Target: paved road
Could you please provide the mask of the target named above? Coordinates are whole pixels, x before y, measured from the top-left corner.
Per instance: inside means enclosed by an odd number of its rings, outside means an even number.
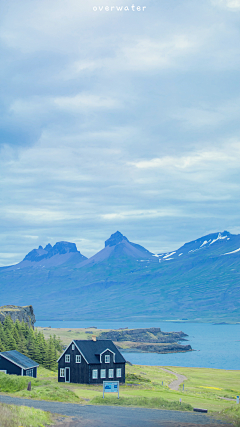
[[[40,401],[28,399],[17,398],[4,395],[0,395],[0,402],[11,404],[28,406],[63,415],[74,417],[74,421],[62,424],[55,425],[67,427],[104,427],[108,426],[115,427],[197,427],[201,426],[212,427],[230,427],[231,425],[216,420],[204,414],[187,412],[174,411],[140,408],[133,408],[106,406],[99,406],[72,404],[57,402]]]

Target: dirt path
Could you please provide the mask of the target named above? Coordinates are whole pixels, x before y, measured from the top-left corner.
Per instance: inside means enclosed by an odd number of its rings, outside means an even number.
[[[169,388],[173,390],[178,391],[179,387],[184,381],[184,380],[188,380],[186,379],[188,378],[183,375],[178,374],[174,372],[164,368],[159,368],[162,370],[168,373],[172,374],[177,377],[177,379],[171,382],[168,386]]]

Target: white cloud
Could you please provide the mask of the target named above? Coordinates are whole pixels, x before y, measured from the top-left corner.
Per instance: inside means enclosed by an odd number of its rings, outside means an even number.
[[[213,4],[220,6],[225,7],[231,10],[239,10],[240,8],[240,0],[213,0]]]
[[[105,108],[107,109],[119,107],[120,105],[119,101],[115,99],[108,97],[104,96],[99,96],[88,94],[81,93],[72,97],[66,96],[68,97],[58,97],[53,100],[56,106],[62,109],[75,111],[79,109],[90,108],[90,109]]]
[[[189,170],[193,168],[200,167],[204,169],[208,165],[217,163],[226,166],[227,163],[235,163],[239,161],[240,154],[240,150],[237,151],[238,157],[236,158],[233,153],[229,154],[226,151],[215,150],[211,151],[192,153],[188,155],[176,157],[170,156],[165,156],[161,158],[155,158],[148,160],[143,160],[130,163],[137,168],[142,169],[150,169],[155,168],[166,169],[170,170],[175,169],[180,171],[183,170]]]

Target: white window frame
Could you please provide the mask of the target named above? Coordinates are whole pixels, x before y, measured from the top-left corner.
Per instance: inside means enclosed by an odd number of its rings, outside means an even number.
[[[63,378],[65,377],[65,369],[64,368],[60,368],[60,377]]]
[[[122,369],[121,368],[117,368],[116,371],[116,376],[117,378],[121,378],[122,374]]]
[[[72,351],[76,350],[75,349],[75,346],[73,342],[72,344]]]
[[[34,377],[33,376],[33,369],[30,369],[26,370],[26,376]]]
[[[92,379],[98,379],[98,371],[99,370],[96,369],[92,370]]]
[[[65,354],[65,363],[70,363],[70,354]]]
[[[109,369],[108,372],[108,378],[114,378],[114,369]]]
[[[81,355],[76,355],[76,359],[75,362],[77,363],[81,363]]]
[[[105,355],[105,363],[110,363],[110,355]]]
[[[100,374],[100,378],[106,378],[106,369],[101,369]]]

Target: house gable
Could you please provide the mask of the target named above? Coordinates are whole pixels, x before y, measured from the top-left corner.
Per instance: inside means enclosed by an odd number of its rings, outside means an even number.
[[[75,341],[76,340],[72,340],[68,346],[61,355],[58,359],[57,361],[58,363],[61,359],[69,349],[69,347],[70,349],[73,343],[77,349],[78,350],[80,354],[84,359],[87,364],[89,363],[86,359],[84,355],[80,349],[79,348]]]
[[[101,352],[100,354],[100,363],[104,363],[103,361],[103,357],[106,352],[111,352],[113,355],[113,361],[115,364],[115,352],[114,352],[108,348]]]

